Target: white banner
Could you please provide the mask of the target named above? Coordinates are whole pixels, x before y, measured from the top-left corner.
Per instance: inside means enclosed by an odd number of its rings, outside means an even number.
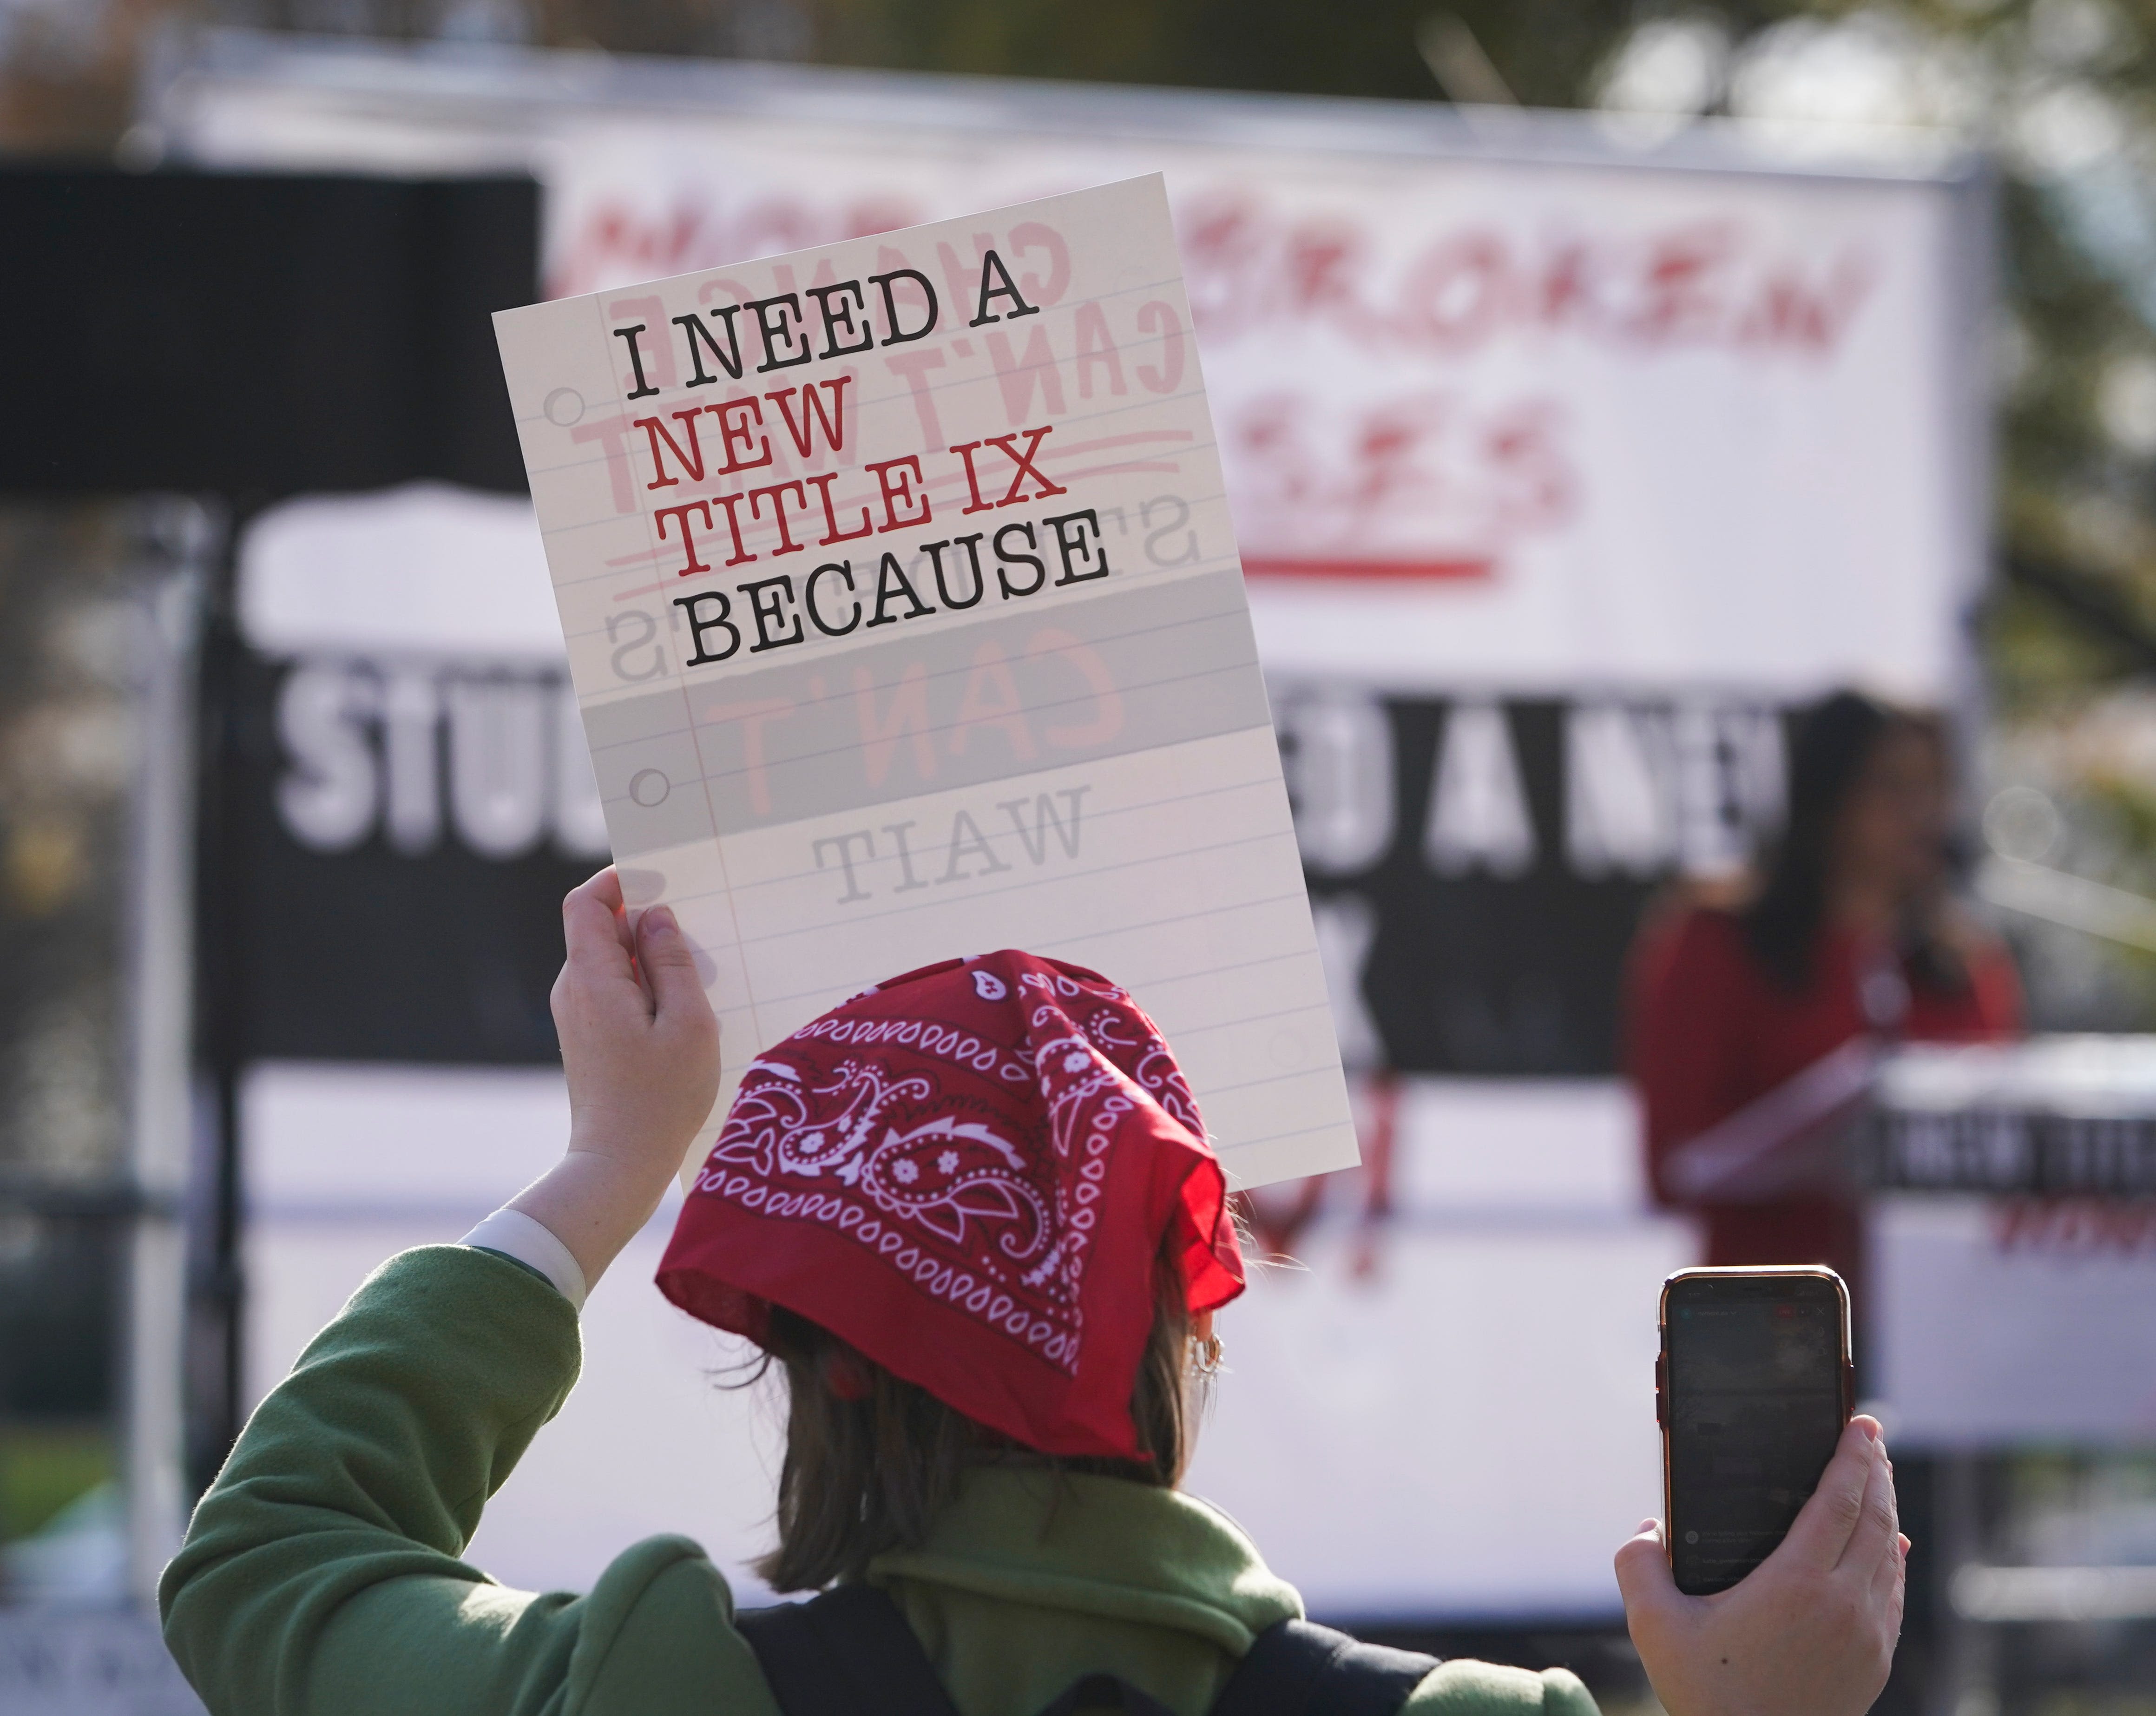
[[[1959,679],[1959,617],[1979,576],[1982,511],[1964,302],[1970,295],[1952,188],[1939,182],[1425,157],[1331,146],[1321,125],[1250,126],[1231,142],[835,121],[829,104],[797,121],[758,116],[589,126],[547,151],[548,288],[576,294],[1158,170],[1165,172],[1262,649],[1269,670],[1336,674],[1400,690],[1732,687],[1787,699],[1855,679],[1920,699],[1948,700]],[[1019,350],[1026,384],[1075,407],[1143,397],[1137,361],[1083,323]],[[932,380],[901,351],[875,365],[919,391]],[[1051,281],[1068,262],[1045,245],[1022,264]]]
[[[2145,1201],[1896,1194],[1876,1203],[1872,1304],[1880,1390],[1894,1411],[1892,1430],[1911,1446],[1976,1448],[2033,1445],[2145,1447],[2156,1440],[2156,1215]]]

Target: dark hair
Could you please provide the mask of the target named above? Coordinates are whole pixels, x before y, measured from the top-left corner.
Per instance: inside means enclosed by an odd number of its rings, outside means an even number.
[[[1021,1462],[1045,1471],[1113,1476],[1168,1487],[1180,1481],[1190,1456],[1196,1417],[1188,1379],[1188,1341],[1191,1323],[1174,1249],[1166,1241],[1154,1265],[1154,1318],[1133,1389],[1130,1411],[1144,1461],[1047,1457],[1021,1446],[961,1414],[805,1318],[774,1307],[766,1344],[783,1371],[789,1394],[786,1449],[777,1490],[778,1544],[754,1568],[775,1591],[819,1589],[839,1578],[859,1579],[873,1557],[890,1550],[919,1546],[938,1514],[954,1500],[969,1467],[1002,1462]]]
[[[1810,979],[1813,954],[1827,907],[1828,871],[1837,822],[1864,768],[1884,742],[1895,735],[1914,734],[1945,750],[1945,737],[1935,718],[1846,690],[1828,696],[1806,712],[1799,722],[1790,748],[1787,819],[1766,862],[1763,885],[1741,918],[1749,948],[1779,984],[1791,990],[1803,989]],[[1902,927],[1904,960],[1911,981],[1932,989],[1958,989],[1967,980],[1960,959],[1938,939],[1929,913],[1918,913]]]

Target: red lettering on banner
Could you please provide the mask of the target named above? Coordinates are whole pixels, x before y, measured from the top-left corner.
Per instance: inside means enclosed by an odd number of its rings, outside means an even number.
[[[1357,295],[1351,265],[1358,259],[1361,245],[1353,229],[1333,223],[1297,228],[1287,240],[1287,275],[1296,309],[1305,315],[1328,306],[1354,305]]]
[[[1017,432],[1028,439],[1023,453],[1014,447],[1015,435],[985,437],[984,444],[998,447],[1017,465],[1007,493],[995,505],[1006,507],[1029,498],[1036,499],[1068,493],[1067,488],[1058,486],[1040,471],[1034,462],[1042,440],[1053,431],[1052,424],[1021,429]],[[1021,496],[1021,486],[1029,476],[1039,486],[1031,496]],[[970,481],[973,471],[970,457],[966,462]]]
[[[1220,411],[1234,506],[1256,554],[1246,570],[1309,577],[1486,577],[1531,535],[1575,516],[1581,486],[1563,407],[1456,358],[1517,345],[1529,368],[1558,367],[1589,344],[1621,354],[1628,375],[1667,352],[1714,350],[1740,364],[1819,362],[1842,347],[1880,277],[1861,227],[1799,229],[1699,197],[1691,218],[1640,218],[1619,201],[1525,209],[1496,200],[1472,218],[1387,233],[1376,203],[1280,200],[1253,182],[1251,191],[1179,206],[1190,306],[1116,289],[1073,305],[1073,256],[1063,234],[1039,220],[916,248],[919,270],[886,244],[880,272],[842,283],[827,256],[803,285],[798,265],[777,262],[683,283],[742,301],[672,318],[659,296],[605,298],[614,369],[633,370],[637,394],[690,387],[639,417],[577,424],[573,439],[603,444],[617,511],[633,513],[646,492],[687,485],[697,500],[657,511],[658,558],[681,547],[680,578],[706,572],[715,511],[725,510],[732,568],[758,560],[744,539],[757,533],[767,558],[932,524],[931,487],[942,486],[947,533],[963,468],[965,517],[1070,493],[1044,470],[1052,450],[1077,489],[1100,472],[1175,470],[1173,463],[1087,461],[1078,455],[1132,436],[1045,445],[1071,403],[1061,359],[1071,359],[1080,401],[1179,395],[1197,380],[1193,337],[1245,338],[1303,357],[1354,347],[1338,382],[1255,395],[1245,372]],[[742,369],[737,323],[763,372],[884,347],[886,365],[814,379],[772,375],[762,394],[672,408]],[[875,582],[873,626],[924,615],[919,560],[901,551],[845,563]],[[829,243],[837,214],[808,197],[780,197],[724,225],[732,244],[750,231]],[[949,445],[940,425],[937,385],[960,385],[972,410],[991,371],[1012,432]],[[860,414],[876,401],[886,446],[902,438],[901,379],[923,437],[920,453],[870,465],[842,502],[835,467],[864,452]],[[1055,518],[995,529],[1002,599],[1040,591],[1009,577],[1046,564],[1009,543],[1046,551],[1034,529],[1064,528]],[[683,229],[678,208],[639,243],[694,247],[720,224]],[[798,569],[741,588],[791,593]],[[763,472],[762,486],[712,495],[748,472]],[[716,449],[701,444],[705,410],[720,419]],[[926,544],[942,590],[945,544]],[[1019,321],[1058,302],[1069,320]]]
[[[773,551],[775,555],[800,551],[805,545],[794,541],[788,532],[783,499],[790,491],[797,508],[805,512],[808,504],[802,483],[797,480],[776,484],[750,490],[748,495],[752,518],[758,516],[762,511],[759,502],[765,496],[771,496],[773,516],[779,540],[779,546]]]
[[[889,356],[884,360],[891,371],[907,382],[922,434],[924,451],[942,444],[943,436],[927,371],[945,367],[946,360],[941,350],[925,350]]]
[[[741,492],[714,497],[725,511],[731,537],[733,553],[724,564],[730,567],[753,561],[758,557],[746,550],[737,508],[745,497]]]
[[[1875,274],[1861,245],[1847,242],[1821,257],[1776,255],[1735,222],[1531,238],[1482,226],[1440,232],[1402,267],[1371,265],[1369,234],[1354,223],[1277,220],[1251,200],[1227,196],[1178,207],[1188,297],[1199,325],[1222,341],[1246,337],[1261,325],[1320,324],[1376,352],[1418,348],[1448,352],[1476,348],[1504,334],[1557,327],[1593,340],[1756,346],[1815,356],[1834,348]]]
[[[906,669],[893,691],[887,712],[880,715],[875,707],[874,683],[866,666],[856,666],[853,676],[862,749],[861,756],[867,784],[871,789],[881,786],[889,773],[899,742],[910,735],[916,768],[922,780],[933,779],[937,767],[928,709],[927,668],[918,661]]]
[[[714,724],[739,723],[742,728],[744,760],[748,784],[751,808],[757,815],[767,815],[772,810],[764,731],[769,722],[791,715],[795,706],[791,701],[778,699],[754,699],[740,702],[711,705],[701,712],[702,721]]]
[[[1041,737],[1050,747],[1077,750],[1111,743],[1122,732],[1125,717],[1124,707],[1111,675],[1096,652],[1069,631],[1058,628],[1042,628],[1029,637],[1025,653],[1029,660],[1053,655],[1069,662],[1085,681],[1094,702],[1093,719],[1084,722],[1063,723],[1046,728]]]
[[[1510,531],[1550,528],[1573,516],[1578,501],[1578,480],[1557,444],[1558,408],[1551,402],[1531,401],[1496,416],[1481,438],[1485,469],[1491,472],[1492,511],[1502,529]]]
[[[1265,258],[1265,239],[1247,204],[1235,198],[1207,198],[1178,212],[1177,227],[1183,239],[1187,294],[1195,318],[1230,337],[1263,312],[1252,296],[1271,271]]]
[[[1121,398],[1128,392],[1119,352],[1111,333],[1104,311],[1096,301],[1080,305],[1075,320],[1076,346],[1075,367],[1079,394],[1082,400],[1093,398],[1093,369],[1096,365],[1106,368],[1110,394]]]
[[[1022,258],[1033,250],[1045,251],[1049,261],[1049,272],[1045,278],[1029,271],[1021,275],[1018,283],[1027,302],[1036,306],[1058,304],[1067,290],[1071,275],[1068,247],[1060,233],[1043,223],[1028,221],[1011,228],[1009,249],[1014,257]]]
[[[928,523],[932,517],[929,500],[921,489],[923,480],[918,456],[908,455],[901,458],[866,464],[863,468],[875,475],[885,513],[885,522],[878,528],[885,532]],[[902,516],[898,509],[904,506],[916,506],[917,511]]]
[[[656,417],[635,419],[633,426],[644,429],[649,438],[655,478],[645,486],[649,491],[678,485],[680,479],[666,475],[661,444],[672,453],[692,481],[703,481],[705,459],[699,443],[695,420],[702,408],[695,407],[670,414],[682,424],[689,444],[685,452]]]
[[[870,533],[873,528],[868,507],[862,506],[860,515],[860,527],[857,530],[842,532],[839,527],[831,494],[831,486],[837,479],[838,472],[808,476],[805,480],[809,486],[817,488],[826,520],[826,534],[821,538],[819,546],[828,547],[841,542],[854,540]]]
[[[1770,275],[1740,328],[1739,337],[1752,343],[1830,351],[1871,284],[1871,268],[1860,258],[1845,258],[1837,264],[1830,279],[1820,287],[1810,286],[1791,270]]]
[[[712,526],[708,501],[696,501],[673,506],[655,509],[654,513],[659,539],[663,542],[667,537],[667,520],[675,519],[686,561],[677,575],[685,577],[709,572],[712,568],[698,557],[687,517],[691,511],[700,514],[702,527],[708,531]]]
[[[773,464],[773,453],[768,437],[757,434],[749,426],[752,421],[760,428],[762,420],[760,403],[754,396],[742,396],[704,408],[719,419],[721,435],[721,449],[727,461],[716,474],[725,475]],[[760,441],[762,449],[758,457],[744,459],[740,455]]]
[[[1029,330],[1023,354],[1014,354],[1009,337],[1000,329],[989,331],[985,338],[995,371],[1009,423],[1018,425],[1028,415],[1035,387],[1039,387],[1046,410],[1060,414],[1067,409],[1058,367],[1049,343],[1045,327],[1037,323]]]
[[[1582,338],[1667,346],[1702,343],[1820,356],[1835,350],[1876,275],[1861,243],[1845,239],[1799,255],[1774,252],[1754,230],[1735,222],[1517,233],[1478,226],[1437,230],[1404,265],[1375,263],[1370,229],[1353,220],[1277,216],[1258,193],[1227,193],[1177,205],[1193,313],[1210,337],[1231,340],[1265,324],[1322,323],[1358,344],[1378,350],[1467,350],[1502,335],[1559,328]],[[602,198],[563,245],[549,295],[570,295],[624,277],[646,279],[895,229],[924,218],[923,209],[891,201],[822,203],[801,193],[779,193],[738,208],[680,202],[649,216]],[[1029,304],[1055,303],[1067,295],[1070,264],[1065,239],[1041,222],[1014,228],[1004,249]],[[648,324],[642,347],[649,382],[662,388],[675,385],[676,342],[657,301],[640,296],[607,304],[615,320]],[[944,244],[934,264],[953,306],[972,306],[994,234],[972,234],[973,263]],[[809,303],[820,352],[845,342],[847,293]],[[877,267],[886,275],[909,266],[898,249],[883,246]],[[721,285],[743,304],[757,294],[729,280],[704,284],[705,295]],[[896,371],[912,382],[933,364],[923,360]],[[822,310],[827,301],[839,325],[827,331]],[[924,446],[942,444],[942,433],[925,427]],[[902,279],[896,289],[917,298],[919,288]]]
[[[1490,411],[1475,411],[1450,394],[1429,393],[1390,400],[1358,412],[1325,413],[1307,396],[1283,393],[1260,396],[1222,424],[1224,437],[1240,451],[1238,508],[1250,538],[1268,546],[1244,561],[1246,574],[1313,578],[1453,578],[1488,577],[1507,549],[1526,535],[1555,529],[1573,517],[1578,504],[1578,477],[1565,450],[1563,412],[1555,401],[1530,398]],[[1404,547],[1387,552],[1387,534],[1404,521]],[[1368,544],[1343,553],[1334,543]]]
[[[844,438],[844,390],[854,378],[844,373],[834,379],[769,393],[763,396],[776,403],[789,436],[803,460],[814,458],[815,428],[820,424],[827,447],[834,453],[843,449]],[[791,402],[798,393],[803,402],[800,420],[797,425]],[[830,402],[828,412],[818,388],[827,390]]]
[[[1436,428],[1419,401],[1373,410],[1364,416],[1355,448],[1361,470],[1353,483],[1353,506],[1359,511],[1379,509],[1398,494],[1423,486],[1423,475],[1412,460],[1425,437]]]
[[[1727,226],[1711,226],[1665,236],[1653,246],[1645,274],[1644,300],[1627,330],[1638,337],[1654,342],[1698,342],[1712,337],[1725,321],[1723,270],[1730,259],[1733,239]]]
[[[1141,385],[1151,392],[1162,394],[1173,394],[1180,385],[1184,367],[1184,335],[1180,319],[1172,306],[1162,301],[1151,301],[1141,307],[1137,318],[1141,331],[1160,338],[1162,362],[1159,368],[1149,364],[1137,367],[1137,374]]]
[[[965,754],[971,731],[978,726],[1000,729],[1014,761],[1023,763],[1034,762],[1037,751],[1012,672],[1001,647],[990,640],[977,648],[952,728],[949,748],[952,756]]]
[[[2001,1200],[1991,1205],[1991,1231],[1994,1249],[2005,1255],[2021,1251],[2055,1256],[2087,1256],[2107,1253],[2124,1256],[2156,1250],[2156,1200],[2023,1197]]]
[[[1477,344],[1487,337],[1504,312],[1509,276],[1502,241],[1493,234],[1478,233],[1448,239],[1430,250],[1412,271],[1400,312],[1399,330],[1409,337],[1451,350]]]
[[[1543,272],[1535,301],[1537,319],[1550,327],[1577,325],[1591,331],[1594,309],[1591,254],[1587,245],[1575,242],[1559,245]]]

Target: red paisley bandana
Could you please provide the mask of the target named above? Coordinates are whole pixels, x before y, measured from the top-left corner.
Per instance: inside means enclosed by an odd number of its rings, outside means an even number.
[[[752,1066],[684,1207],[656,1280],[667,1298],[704,1322],[762,1341],[773,1303],[809,1318],[960,1412],[1034,1449],[1062,1455],[1138,1456],[1128,1405],[1153,1315],[1153,1258],[1172,1228],[1193,1313],[1222,1305],[1243,1289],[1243,1261],[1224,1205],[1224,1182],[1187,1086],[1158,1030],[1125,992],[1091,971],[1013,950],[923,968],[860,994],[778,1044]]]

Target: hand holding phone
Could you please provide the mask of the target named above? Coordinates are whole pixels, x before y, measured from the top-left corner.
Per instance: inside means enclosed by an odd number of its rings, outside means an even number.
[[[1861,1416],[1852,1419],[1787,1535],[1758,1566],[1732,1587],[1702,1597],[1677,1589],[1661,1524],[1650,1519],[1617,1554],[1615,1567],[1631,1637],[1668,1716],[1865,1716],[1886,1683],[1902,1621],[1907,1540],[1899,1534],[1890,1463],[1878,1422]]]
[[[1676,1588],[1689,1595],[1706,1595],[1729,1588],[1763,1562],[1783,1539],[1826,1467],[1853,1410],[1850,1301],[1840,1277],[1825,1266],[1691,1268],[1669,1277],[1661,1296],[1661,1352],[1656,1374],[1657,1416],[1662,1432],[1668,1549]]]

